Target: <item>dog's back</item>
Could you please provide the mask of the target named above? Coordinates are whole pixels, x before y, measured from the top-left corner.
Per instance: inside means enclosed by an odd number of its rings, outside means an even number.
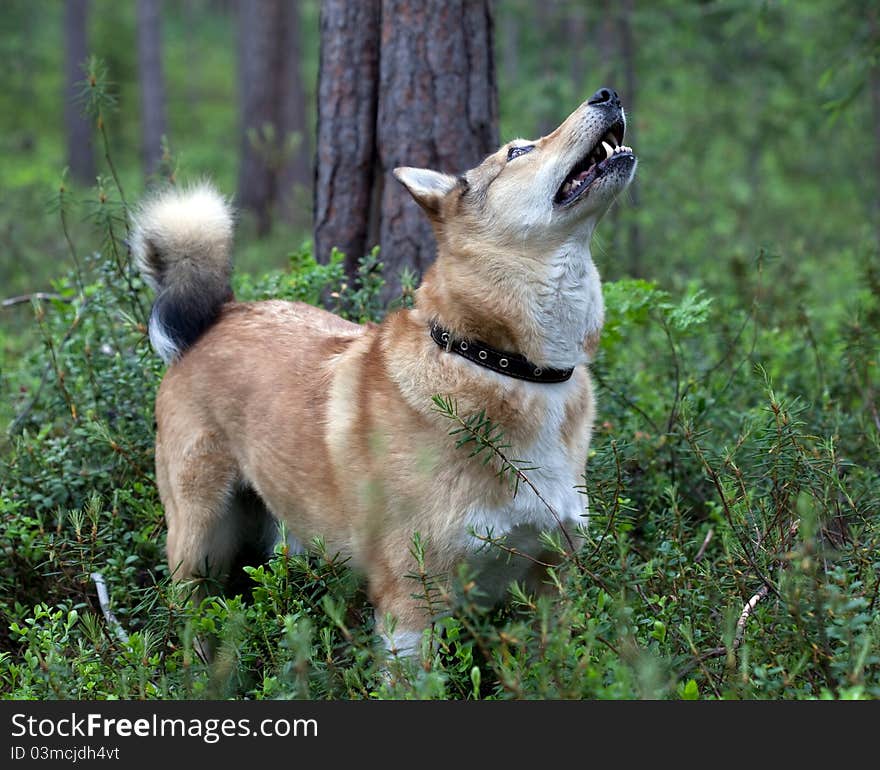
[[[277,522],[266,510],[265,499],[290,508],[298,507],[285,491],[294,477],[303,477],[296,490],[313,487],[312,502],[333,508],[333,500],[322,500],[320,479],[331,471],[321,449],[325,443],[321,435],[336,355],[350,347],[364,333],[364,328],[308,304],[274,300],[250,303],[235,302],[230,284],[233,216],[230,206],[209,184],[187,189],[167,189],[145,200],[133,217],[131,249],[142,275],[157,293],[148,325],[151,345],[169,366],[158,392],[156,406],[157,433],[156,454],[157,483],[166,510],[169,566],[178,577],[209,575],[222,577],[241,550],[266,550],[276,539]],[[270,426],[271,445],[264,454],[241,440],[251,424]]]

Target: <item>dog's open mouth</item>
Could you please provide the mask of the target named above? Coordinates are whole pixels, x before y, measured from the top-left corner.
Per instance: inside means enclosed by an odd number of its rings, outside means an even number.
[[[624,122],[620,119],[610,127],[595,146],[570,171],[554,196],[554,203],[559,206],[566,206],[585,195],[591,185],[607,171],[611,165],[625,158],[632,160],[634,156],[631,148],[622,144],[625,130]]]

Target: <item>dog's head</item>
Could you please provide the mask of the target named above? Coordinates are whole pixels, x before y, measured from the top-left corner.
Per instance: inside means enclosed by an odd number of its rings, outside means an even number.
[[[595,350],[604,315],[599,276],[590,256],[589,241],[596,223],[635,174],[636,158],[624,142],[625,116],[616,92],[604,87],[574,112],[552,133],[535,141],[515,140],[506,144],[473,169],[457,177],[426,169],[398,168],[394,173],[428,214],[437,238],[437,260],[423,278],[416,305],[462,337],[471,337],[506,350],[516,350],[537,364],[564,368],[581,362]]]
[[[395,169],[394,173],[429,216],[437,234],[441,254],[451,237],[458,244],[467,239],[471,249],[483,246],[488,252],[515,249],[518,254],[550,249],[575,237],[588,239],[595,225],[616,197],[630,182],[635,172],[636,157],[624,143],[626,120],[618,95],[611,89],[603,88],[571,114],[555,131],[537,140],[516,139],[505,144],[476,167],[457,177],[431,170],[405,167]]]

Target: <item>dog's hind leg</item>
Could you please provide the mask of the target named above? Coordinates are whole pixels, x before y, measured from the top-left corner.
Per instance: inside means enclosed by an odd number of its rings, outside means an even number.
[[[206,432],[187,439],[186,444],[167,442],[158,436],[156,448],[156,470],[157,484],[164,507],[167,526],[167,556],[170,573],[174,581],[197,580],[196,599],[201,601],[207,594],[219,592],[242,545],[241,507],[236,504],[235,495],[238,471],[234,458],[227,452],[223,440]]]

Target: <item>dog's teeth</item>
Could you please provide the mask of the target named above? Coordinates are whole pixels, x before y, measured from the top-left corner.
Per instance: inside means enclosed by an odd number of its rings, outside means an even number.
[[[605,151],[605,157],[610,158],[614,151],[610,145],[603,140],[602,145]]]
[[[603,138],[606,141],[613,147],[616,148],[618,145],[617,139],[611,131],[608,131]]]

